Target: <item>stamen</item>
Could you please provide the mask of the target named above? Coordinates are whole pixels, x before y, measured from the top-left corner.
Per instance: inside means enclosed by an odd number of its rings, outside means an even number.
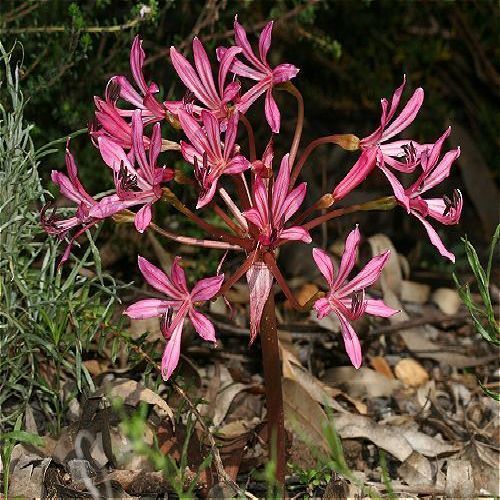
[[[193,114],[194,109],[193,108],[195,100],[195,95],[192,91],[188,90],[185,94],[182,100],[183,105],[187,113],[192,114]]]
[[[122,161],[120,167],[118,175],[118,179],[120,182],[120,186],[123,191],[137,191],[139,190],[137,182],[137,176],[130,174]]]
[[[173,317],[173,308],[169,307],[166,312],[163,316],[160,322],[160,329],[162,333],[165,337],[168,337],[170,333],[169,330],[171,326]]]
[[[416,156],[417,154],[416,149],[412,141],[408,144],[402,145],[401,147],[405,153],[405,159],[407,164],[414,163],[416,160]]]

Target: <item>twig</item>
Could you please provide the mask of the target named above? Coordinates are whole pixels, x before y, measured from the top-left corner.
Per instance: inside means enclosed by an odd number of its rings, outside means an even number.
[[[32,27],[16,28],[0,28],[0,34],[25,34],[48,33],[48,34],[70,32],[75,31],[72,26],[44,26],[36,27],[30,26]],[[107,26],[90,26],[76,30],[77,32],[84,33],[112,33],[121,31],[132,28],[139,24],[144,19],[140,18],[136,18],[122,24]]]

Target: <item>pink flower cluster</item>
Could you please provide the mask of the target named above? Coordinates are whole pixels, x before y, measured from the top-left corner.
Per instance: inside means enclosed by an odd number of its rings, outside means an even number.
[[[455,190],[451,198],[444,196],[437,198],[425,199],[420,196],[437,185],[449,176],[452,165],[460,154],[460,148],[449,151],[440,159],[442,147],[445,139],[450,135],[451,130],[449,127],[434,144],[420,144],[412,139],[387,142],[412,124],[423,104],[424,92],[422,88],[417,88],[399,114],[395,117],[406,82],[406,77],[402,85],[394,92],[390,105],[384,97],[381,102],[382,112],[380,126],[370,135],[360,141],[362,153],[356,163],[346,176],[333,190],[333,198],[337,201],[343,198],[355,188],[377,167],[384,173],[391,185],[397,200],[406,210],[422,222],[432,243],[442,255],[454,262],[455,256],[446,249],[436,231],[429,222],[428,217],[446,225],[458,224],[463,204],[462,196],[459,190]],[[393,171],[407,174],[412,174],[420,169],[417,180],[406,189]]]
[[[241,278],[246,277],[250,294],[250,329],[252,342],[258,333],[263,309],[274,284],[278,284],[292,305],[301,310],[277,264],[278,248],[289,242],[312,243],[310,231],[324,219],[325,215],[304,223],[312,211],[300,212],[307,190],[306,182],[294,184],[303,162],[295,163],[303,123],[298,119],[290,154],[283,155],[276,175],[273,170],[274,149],[272,137],[259,159],[255,154],[254,133],[245,113],[263,97],[265,118],[272,134],[280,133],[281,115],[274,95],[277,88],[298,92],[290,81],[300,72],[294,65],[285,63],[272,67],[268,61],[273,23],[268,23],[260,34],[257,51],[253,49],[242,26],[234,19],[235,46],[218,48],[212,63],[200,39],[192,40],[193,63],[172,46],[170,52],[171,62],[187,91],[183,99],[161,102],[159,86],[144,77],[145,54],[138,36],[132,44],[130,63],[133,83],[121,74],[108,81],[104,98],[95,98],[95,119],[89,127],[90,135],[104,162],[113,174],[115,192],[100,198],[90,196],[78,179],[76,164],[68,147],[66,154],[67,175],[54,171],[51,178],[63,195],[78,206],[75,215],[63,221],[42,209],[42,223],[47,231],[62,238],[76,228],[61,261],[67,260],[73,240],[98,222],[117,214],[134,221],[136,231],[159,230],[152,222],[154,204],[164,199],[215,240],[198,240],[163,230],[161,234],[183,243],[242,252],[245,258],[236,271],[226,279],[223,274],[200,280],[189,289],[180,258],[176,258],[168,275],[140,256],[139,267],[146,281],[167,298],[139,300],[124,312],[131,318],[159,317],[166,342],[162,363],[164,378],[168,380],[178,363],[184,322],[189,318],[200,337],[213,343],[216,339],[214,325],[196,308],[202,303],[222,295]],[[460,150],[448,151],[441,159],[441,151],[449,129],[433,144],[420,144],[412,140],[388,142],[413,122],[423,102],[423,90],[418,88],[400,113],[396,114],[405,83],[395,91],[390,104],[383,98],[381,124],[372,134],[358,142],[361,155],[344,179],[332,191],[333,202],[338,202],[354,189],[377,167],[384,173],[392,187],[397,202],[422,222],[432,242],[443,256],[454,259],[429,222],[429,218],[445,224],[457,224],[462,207],[462,200],[459,190],[449,197],[423,199],[422,195],[446,178]],[[354,366],[359,367],[362,359],[360,343],[351,323],[365,314],[387,317],[397,312],[380,301],[368,297],[365,290],[377,280],[389,256],[388,252],[375,256],[354,278],[348,279],[355,266],[361,236],[357,227],[349,234],[339,269],[335,272],[333,263],[325,251],[315,248],[311,253],[328,286],[328,291],[317,296],[312,304],[320,318],[332,314],[338,316],[347,353]],[[190,207],[183,204],[168,186],[177,179],[175,171],[159,162],[160,153],[180,154],[193,170],[192,184],[197,191],[197,201]],[[227,224],[227,230],[214,226],[195,212],[202,209],[214,211]],[[178,144],[163,137],[162,128],[167,126],[181,129],[184,139]],[[248,139],[248,154],[244,153],[238,141],[239,126],[243,121]],[[405,189],[397,176],[416,174],[416,180]],[[215,75],[211,65],[216,58],[218,65]]]

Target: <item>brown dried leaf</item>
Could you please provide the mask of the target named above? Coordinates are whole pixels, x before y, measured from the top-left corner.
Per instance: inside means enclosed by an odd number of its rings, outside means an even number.
[[[413,451],[417,451],[425,456],[432,457],[457,451],[458,447],[445,442],[437,438],[432,437],[415,430],[400,426],[394,426],[382,425],[372,421],[369,417],[360,416],[352,415],[340,415],[335,417],[335,423],[338,433],[343,439],[350,438],[364,438],[369,440],[379,447],[382,448],[399,460],[403,462],[410,456]]]
[[[398,472],[402,479],[410,486],[421,485],[430,485],[434,484],[431,464],[428,459],[418,452],[414,451],[404,462],[398,469]]]
[[[342,406],[333,399],[332,389],[311,374],[305,369],[297,358],[286,348],[284,344],[280,342],[280,350],[282,362],[283,378],[292,380],[298,384],[309,394],[312,399],[321,404],[324,404],[334,409],[342,412],[346,410]]]
[[[466,460],[448,460],[447,465],[446,484],[445,489],[446,495],[450,498],[468,498],[472,496],[474,492],[474,480],[472,467],[470,462]]]
[[[108,395],[111,398],[121,398],[125,404],[132,406],[138,405],[140,401],[153,405],[166,414],[170,418],[171,422],[174,422],[174,417],[173,412],[169,405],[157,394],[150,389],[146,388],[134,380],[118,380],[104,385],[103,389],[96,392]]]
[[[413,359],[407,358],[408,359],[403,359],[398,362],[395,367],[395,373],[397,378],[406,385],[412,387],[418,387],[428,382],[429,376],[420,363]]]
[[[393,380],[395,378],[389,365],[387,361],[384,357],[380,356],[375,356],[370,359],[370,363],[374,370],[379,373],[387,377],[388,379]]]
[[[315,446],[328,453],[329,448],[323,428],[328,422],[327,416],[322,408],[298,382],[290,379],[283,379],[283,392],[285,419],[285,426],[291,431],[295,431],[301,439]]]

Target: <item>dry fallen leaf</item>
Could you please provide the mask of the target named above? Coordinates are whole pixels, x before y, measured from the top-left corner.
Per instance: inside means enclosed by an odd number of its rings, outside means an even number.
[[[150,389],[146,388],[134,380],[117,380],[110,383],[106,383],[102,390],[97,391],[97,394],[104,394],[111,398],[121,398],[126,405],[135,406],[141,401],[156,406],[157,410],[165,414],[159,416],[168,416],[173,424],[174,422],[174,417],[173,412],[169,405],[157,394]]]
[[[428,459],[418,452],[414,451],[397,470],[402,479],[410,486],[423,485],[429,485],[434,484],[431,464]]]
[[[412,387],[418,387],[428,382],[429,376],[420,363],[413,359],[407,358],[408,359],[403,359],[398,362],[395,367],[395,374],[398,379],[406,385]]]
[[[41,498],[43,493],[44,485],[44,477],[52,458],[44,458],[37,455],[27,454],[21,456],[11,467],[9,482],[8,498],[18,497],[23,498]]]
[[[282,362],[282,371],[284,379],[289,379],[295,382],[303,388],[309,395],[312,399],[321,404],[324,404],[336,410],[341,412],[345,411],[340,404],[335,401],[330,387],[325,384],[311,374],[303,367],[298,359],[286,348],[284,343],[280,342],[280,351]]]
[[[440,345],[428,339],[429,327],[422,326],[399,330],[399,334],[410,351],[422,357],[433,359],[451,366],[461,368],[472,366],[479,366],[496,358],[495,356],[475,357],[447,351]],[[401,311],[397,314],[388,319],[393,325],[410,320],[409,315],[405,312],[399,299],[402,283],[402,274],[399,262],[395,256],[395,250],[389,238],[383,235],[376,235],[369,239],[373,256],[385,250],[391,250],[391,254],[383,270],[379,281],[382,289],[384,302],[391,307]]]
[[[296,298],[300,305],[306,304],[309,299],[317,293],[319,289],[315,284],[311,283],[305,283],[296,293]],[[285,303],[285,308],[289,309],[293,309],[292,308],[288,300]]]
[[[472,466],[470,462],[466,460],[448,460],[447,465],[446,484],[445,489],[446,495],[450,498],[470,498],[474,493],[474,482]]]
[[[298,382],[290,379],[283,379],[283,392],[285,419],[285,427],[291,431],[295,431],[301,439],[307,443],[319,448],[328,454],[329,448],[325,435],[324,428],[328,421],[328,417],[322,408]]]
[[[396,389],[401,388],[401,383],[396,380],[387,378],[386,376],[374,370],[364,367],[357,369],[351,366],[345,366],[326,370],[322,378],[327,383],[332,386],[343,387],[348,394],[354,398],[370,398],[387,397],[391,396]]]
[[[221,389],[218,393],[216,397],[215,412],[213,418],[213,425],[216,427],[220,425],[224,419],[236,395],[243,391],[251,386],[238,383],[234,383]]]
[[[389,365],[387,361],[384,357],[380,356],[375,356],[370,359],[370,364],[375,371],[387,377],[388,379],[393,380],[395,378]]]
[[[334,422],[340,437],[344,439],[351,438],[364,438],[369,440],[379,447],[396,457],[399,461],[404,462],[414,450],[426,456],[431,457],[458,451],[458,446],[447,443],[438,438],[429,436],[421,432],[402,426],[396,426],[382,425],[373,421],[368,417],[352,415],[340,415],[336,416]]]

